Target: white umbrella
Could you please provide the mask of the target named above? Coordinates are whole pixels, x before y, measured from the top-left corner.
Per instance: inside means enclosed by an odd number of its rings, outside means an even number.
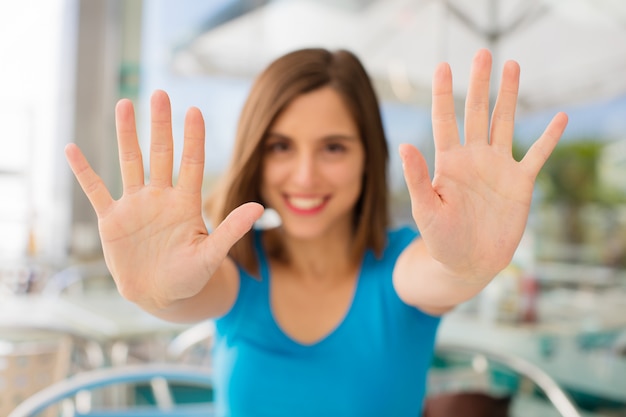
[[[370,0],[361,2],[361,7],[346,8],[344,2],[325,2],[306,0],[274,1],[203,33],[174,55],[173,66],[179,74],[236,74],[252,76],[279,55],[296,48],[312,46],[350,49],[360,57],[374,79],[383,98],[415,103],[429,103],[432,71],[438,62],[449,61],[453,68],[455,89],[462,98],[467,88],[470,60],[478,48],[487,47],[494,52],[494,82],[505,59],[516,59],[522,68],[519,112],[526,112],[626,94],[626,3],[622,0],[401,0]]]

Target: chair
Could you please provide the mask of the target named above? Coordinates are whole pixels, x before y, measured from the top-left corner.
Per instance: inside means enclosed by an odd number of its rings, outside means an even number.
[[[215,330],[215,323],[211,320],[206,320],[193,325],[180,333],[169,342],[166,347],[165,354],[166,360],[171,363],[182,364],[195,367],[209,373],[212,373],[212,359],[211,352]],[[183,391],[186,398],[192,399],[207,396],[206,390],[200,389],[189,389],[184,387],[180,387],[176,384],[171,384],[170,388],[174,394]],[[213,397],[213,390],[208,393]]]
[[[29,397],[10,413],[7,417],[34,417],[51,406],[65,402],[62,416],[87,417],[209,417],[213,415],[213,406],[209,400],[191,403],[179,403],[169,388],[170,384],[186,385],[190,387],[211,389],[212,381],[209,373],[191,366],[161,363],[122,366],[88,371],[78,374],[54,384]],[[90,399],[91,395],[108,388],[117,388],[124,386],[131,390],[148,385],[152,394],[147,401],[136,396],[133,401],[126,401],[122,404],[104,401],[98,404]],[[83,403],[85,396],[89,400]],[[66,400],[72,400],[69,404]]]
[[[570,397],[551,376],[533,364],[519,357],[509,354],[485,349],[452,344],[438,343],[435,352],[435,362],[429,376],[429,387],[426,400],[424,417],[435,417],[455,415],[490,417],[501,416],[534,415],[572,417],[581,417],[579,410]]]
[[[169,342],[166,348],[166,356],[168,361],[180,363],[181,362],[210,368],[211,357],[210,353],[213,343],[213,339],[215,332],[215,324],[211,319],[198,323],[181,332]]]
[[[76,372],[96,368],[102,366],[104,355],[98,343],[83,335],[64,329],[42,328],[17,324],[5,324],[0,325],[0,415],[4,416],[19,403],[29,396],[41,389]],[[47,415],[54,415],[52,410]]]
[[[117,287],[103,258],[90,261],[78,263],[68,266],[49,277],[41,290],[41,295],[52,298],[65,298],[66,300],[87,299],[95,295],[98,300],[98,294],[117,294]],[[106,348],[108,361],[114,366],[129,364],[133,362],[145,362],[155,360],[155,356],[161,361],[165,345],[170,341],[171,334],[162,337],[146,338],[142,335],[113,341]]]

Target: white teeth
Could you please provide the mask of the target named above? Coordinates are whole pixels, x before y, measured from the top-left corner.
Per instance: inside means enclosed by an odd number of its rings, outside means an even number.
[[[304,210],[311,209],[319,206],[324,203],[324,198],[321,197],[317,198],[307,198],[289,197],[289,203],[296,208]]]

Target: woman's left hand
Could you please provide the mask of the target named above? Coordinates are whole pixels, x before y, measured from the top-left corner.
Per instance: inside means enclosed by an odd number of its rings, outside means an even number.
[[[519,83],[519,65],[513,61],[505,63],[500,87],[490,124],[489,99],[489,85],[492,57],[484,48],[476,53],[473,63],[465,110],[465,142],[461,143],[455,116],[450,67],[444,63],[436,69],[433,80],[432,118],[435,148],[435,171],[431,182],[424,158],[412,145],[401,145],[400,151],[412,206],[412,214],[431,256],[453,274],[471,280],[490,279],[509,263],[525,230],[536,176],[556,145],[567,124],[567,117],[563,112],[556,115],[539,138],[534,143],[520,162],[512,157],[514,119]]]

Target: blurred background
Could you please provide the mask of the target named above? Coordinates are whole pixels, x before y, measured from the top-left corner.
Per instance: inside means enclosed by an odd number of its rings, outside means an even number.
[[[625,416],[626,391],[626,3],[620,0],[249,0],[176,1],[154,0],[26,0],[0,3],[0,202],[0,319],[0,324],[17,324],[20,296],[48,294],[81,294],[59,314],[65,327],[88,332],[88,320],[78,310],[103,323],[95,339],[107,349],[134,332],[121,334],[110,305],[85,301],[85,292],[112,292],[112,283],[103,265],[95,214],[69,170],[62,151],[66,143],[77,142],[116,198],[121,194],[113,111],[119,98],[134,100],[142,149],[148,148],[149,97],[156,88],[169,92],[172,102],[177,162],[182,148],[182,125],[187,107],[198,106],[205,116],[207,140],[206,192],[228,162],[240,109],[255,75],[276,57],[296,48],[315,46],[350,49],[362,59],[376,86],[390,148],[394,224],[410,222],[408,198],[396,150],[399,143],[413,143],[425,154],[432,170],[433,152],[429,105],[432,72],[438,62],[448,61],[452,66],[460,127],[471,58],[478,48],[487,47],[494,53],[494,86],[505,60],[518,60],[522,70],[514,153],[519,159],[557,111],[566,111],[571,119],[564,137],[538,179],[527,231],[512,264],[478,298],[460,307],[442,327],[440,338],[477,347],[486,342],[532,361],[558,380],[586,411]],[[137,316],[144,333],[160,328],[169,338],[182,329]],[[59,304],[45,301],[47,325]],[[141,313],[126,305],[116,314],[127,317]],[[97,284],[84,284],[93,275]]]

